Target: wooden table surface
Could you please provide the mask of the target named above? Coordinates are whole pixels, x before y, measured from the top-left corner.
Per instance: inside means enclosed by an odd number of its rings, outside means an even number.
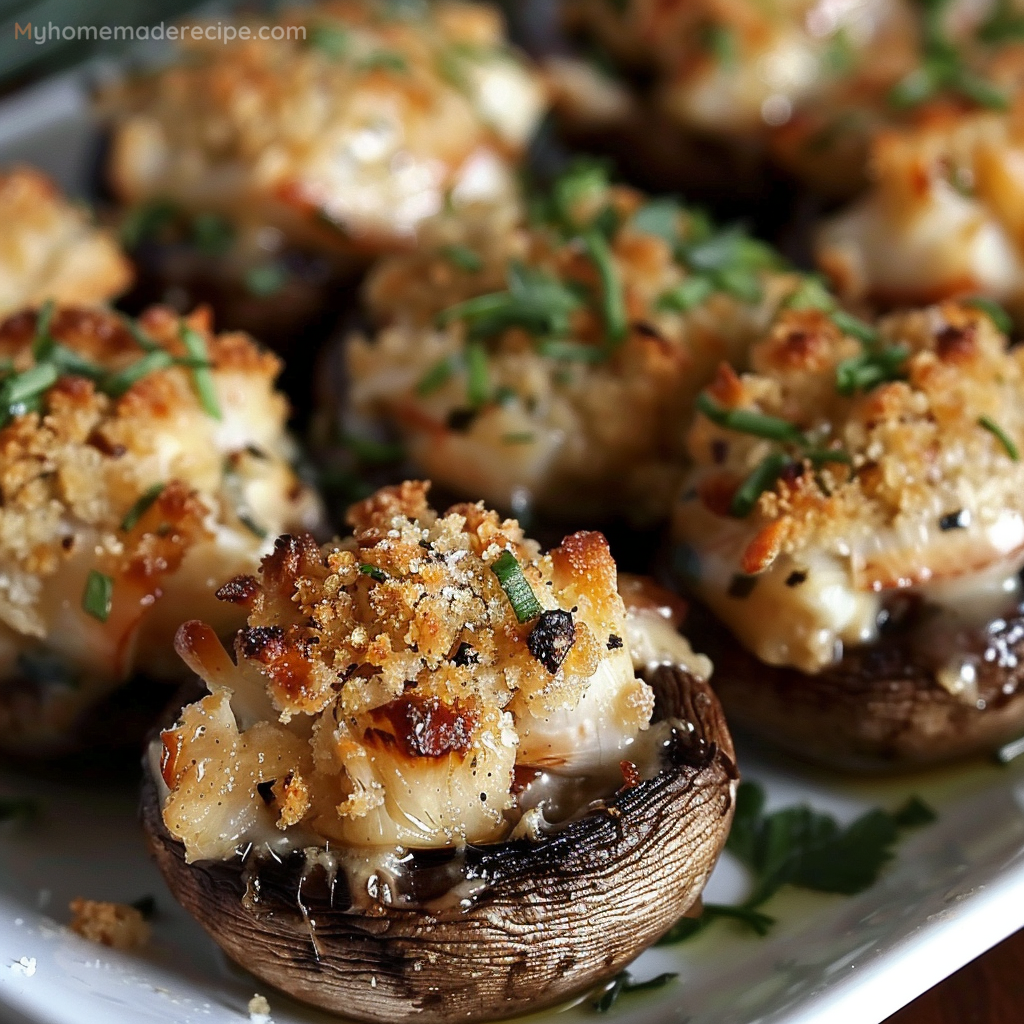
[[[1024,1020],[1024,929],[957,972],[887,1020],[884,1024],[1022,1024]]]

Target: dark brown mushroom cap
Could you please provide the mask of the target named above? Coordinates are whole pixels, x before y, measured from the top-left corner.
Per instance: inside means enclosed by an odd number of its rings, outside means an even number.
[[[751,732],[802,758],[846,771],[882,772],[933,764],[994,750],[1024,731],[1024,614],[1014,613],[958,635],[958,653],[971,658],[977,674],[978,705],[968,704],[936,681],[934,667],[910,631],[892,631],[873,644],[849,648],[838,664],[816,675],[760,662],[704,607],[693,605],[687,620],[687,633],[715,665],[715,687],[733,726]]]
[[[680,720],[667,748],[669,764],[653,778],[626,788],[540,842],[523,839],[451,853],[416,851],[409,869],[412,890],[423,895],[419,909],[376,905],[372,913],[352,908],[342,872],[333,887],[320,868],[303,878],[305,857],[297,852],[279,864],[266,860],[258,867],[259,895],[254,905],[242,861],[185,863],[183,847],[162,825],[155,784],[147,774],[143,795],[143,820],[152,853],[174,895],[233,960],[263,980],[304,1001],[351,1018],[369,1021],[481,1021],[555,1005],[615,974],[669,928],[697,900],[725,842],[731,821],[737,776],[732,745],[720,705],[706,683],[680,671],[664,669],[653,678],[662,716]],[[447,889],[453,875],[484,883],[466,910],[452,900],[432,900],[443,877]]]

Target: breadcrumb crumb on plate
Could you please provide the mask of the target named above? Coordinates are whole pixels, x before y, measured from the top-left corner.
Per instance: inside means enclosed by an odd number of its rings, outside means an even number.
[[[69,908],[73,916],[69,926],[75,933],[92,942],[123,951],[140,949],[146,946],[150,940],[151,930],[140,911],[131,905],[78,898],[70,903]]]

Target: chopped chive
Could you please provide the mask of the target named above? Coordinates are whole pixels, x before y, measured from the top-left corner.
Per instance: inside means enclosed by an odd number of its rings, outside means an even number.
[[[57,381],[59,374],[57,369],[53,364],[45,363],[27,369],[22,372],[6,378],[0,386],[0,414],[6,419],[38,408],[38,399]]]
[[[736,33],[732,28],[721,24],[712,24],[707,27],[703,35],[703,42],[706,49],[715,59],[717,63],[726,69],[732,69],[737,65],[738,49]]]
[[[802,457],[809,461],[813,466],[818,467],[831,463],[851,465],[853,461],[850,453],[842,449],[811,449],[802,453]]]
[[[492,563],[491,568],[508,599],[519,622],[524,623],[540,615],[543,609],[537,600],[534,592],[515,556],[511,551],[506,550]]]
[[[755,271],[750,269],[737,267],[724,269],[715,273],[713,280],[715,285],[721,290],[745,302],[752,303],[757,301],[761,298],[763,291],[760,281]]]
[[[486,316],[494,315],[504,312],[508,305],[509,297],[508,292],[500,292],[477,296],[447,308],[439,313],[436,319],[439,326],[443,326],[460,319],[470,321]]]
[[[202,213],[195,217],[191,226],[191,232],[192,240],[198,250],[205,256],[214,257],[222,255],[230,248],[235,236],[235,230],[232,224],[223,217],[212,213]]]
[[[251,533],[258,539],[263,540],[268,536],[268,530],[260,524],[250,515],[246,511],[237,510],[236,515],[240,523]]]
[[[35,330],[31,348],[34,359],[38,363],[47,359],[56,343],[51,333],[51,327],[55,309],[55,303],[53,299],[47,299],[40,308],[36,318]]]
[[[408,71],[408,62],[402,54],[392,51],[386,51],[382,50],[370,55],[360,62],[359,70],[366,71],[381,70],[399,73],[404,73]]]
[[[193,381],[196,392],[206,413],[214,419],[220,420],[222,416],[217,396],[213,375],[209,368],[196,366],[192,371]],[[198,332],[183,323],[180,328],[180,336],[188,354],[192,359],[206,362],[209,358],[205,338]]]
[[[333,60],[337,60],[345,56],[349,48],[350,38],[348,30],[341,25],[327,22],[322,22],[309,27],[309,41],[311,46],[322,51]]]
[[[993,322],[998,330],[1004,334],[1010,335],[1012,328],[1012,321],[1009,315],[1003,307],[989,297],[979,295],[970,297],[962,300],[963,305],[977,309],[985,313]]]
[[[836,303],[835,299],[828,291],[821,279],[812,275],[803,278],[799,284],[785,299],[781,304],[783,308],[796,310],[815,309],[825,312],[833,312]]]
[[[730,504],[730,514],[737,518],[744,518],[750,514],[762,493],[771,488],[790,462],[788,457],[780,453],[771,453],[763,459],[739,487]]]
[[[623,289],[608,242],[599,232],[591,229],[584,234],[583,239],[588,253],[597,268],[601,283],[603,316],[608,340],[612,347],[621,344],[626,338],[628,326]]]
[[[842,310],[837,310],[831,313],[831,319],[840,330],[867,344],[872,344],[878,341],[878,333],[876,329],[862,320]]]
[[[119,528],[125,532],[131,531],[160,495],[166,486],[163,482],[158,482],[149,487],[137,500],[125,515]]]
[[[387,574],[380,568],[371,564],[360,564],[359,569],[360,573],[368,576],[377,582],[385,582],[388,578]]]
[[[386,442],[345,432],[339,440],[356,458],[360,463],[370,466],[386,465],[401,460],[405,454],[405,447],[399,442]]]
[[[85,612],[101,622],[106,622],[111,611],[113,594],[114,582],[112,578],[95,570],[90,570],[82,596],[82,607]]]
[[[174,362],[173,357],[164,349],[156,349],[148,352],[138,360],[116,373],[106,376],[101,380],[100,387],[109,397],[118,398],[122,396],[139,381],[153,372],[169,368]]]
[[[130,250],[135,248],[143,241],[157,234],[174,221],[180,214],[179,208],[168,199],[155,199],[142,204],[129,211],[120,228],[120,237],[125,248]]]
[[[440,389],[456,372],[462,366],[462,360],[458,354],[452,354],[445,357],[433,365],[418,381],[415,388],[417,394],[422,397],[430,394]]]
[[[159,350],[160,347],[157,342],[147,335],[136,321],[127,316],[121,316],[122,323],[132,336],[138,346],[148,352]]]
[[[1020,461],[1020,454],[1016,445],[1001,427],[997,424],[988,416],[981,416],[978,420],[979,425],[994,435],[1000,442],[1003,446],[1007,454],[1012,461]]]
[[[659,297],[657,303],[658,309],[681,312],[686,312],[703,303],[716,290],[713,283],[708,277],[694,275]]]
[[[850,396],[858,391],[865,392],[885,382],[900,379],[902,366],[910,353],[909,347],[902,345],[897,345],[886,349],[868,351],[842,361],[836,367],[836,387],[841,395]]]
[[[588,345],[573,341],[549,338],[540,340],[536,346],[538,354],[546,358],[559,361],[574,362],[596,363],[605,361],[608,357],[607,352],[592,345]]]
[[[678,243],[680,231],[680,220],[682,211],[678,203],[671,199],[656,199],[642,206],[632,217],[631,226],[637,231],[656,236],[661,238],[673,247]]]
[[[715,424],[724,428],[770,440],[801,444],[806,442],[805,436],[791,423],[783,419],[744,409],[725,409],[717,405],[705,392],[698,396],[696,405],[699,411]]]
[[[244,281],[246,290],[252,295],[259,297],[269,297],[280,291],[286,285],[288,273],[281,267],[276,264],[268,264],[250,268],[245,275]]]
[[[442,256],[459,269],[467,272],[474,273],[480,271],[483,267],[483,260],[479,255],[467,246],[459,244],[450,244],[441,248],[440,252]]]
[[[477,408],[487,403],[490,396],[490,386],[486,351],[480,343],[470,343],[466,349],[467,395],[472,407]]]

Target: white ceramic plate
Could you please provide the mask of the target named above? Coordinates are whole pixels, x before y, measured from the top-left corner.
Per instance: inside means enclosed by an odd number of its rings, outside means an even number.
[[[911,793],[920,793],[940,811],[938,822],[908,837],[876,886],[857,897],[829,897],[785,889],[765,909],[780,921],[764,940],[749,935],[721,921],[687,944],[647,952],[632,969],[640,980],[670,970],[679,977],[660,991],[624,996],[608,1018],[625,1022],[687,1022],[691,1024],[812,1024],[874,1024],[1024,924],[1024,763],[1006,768],[980,763],[891,783],[851,783],[740,748],[744,775],[765,784],[773,807],[803,800],[848,821],[870,806],[896,807]],[[120,789],[40,782],[27,773],[0,772],[0,795],[37,796],[43,808],[38,822],[0,826],[0,1019],[11,1024],[183,1024],[247,1021],[247,1002],[257,990],[268,997],[276,1024],[336,1020],[301,1007],[229,965],[200,929],[174,903],[146,855],[136,820],[135,772],[127,771]],[[0,104],[0,165],[25,159],[45,168],[73,193],[86,194],[98,148],[86,101],[87,78],[81,72],[57,78]],[[130,901],[154,894],[159,908],[152,945],[140,955],[121,955],[83,941],[63,928],[73,897]],[[705,893],[714,902],[741,899],[747,879],[726,855]],[[584,1005],[531,1018],[535,1022],[595,1020]]]
[[[660,991],[624,996],[605,1019],[626,1022],[687,1022],[691,1024],[754,1024],[758,1022],[875,1024],[920,993],[1024,924],[1024,763],[1004,768],[980,762],[892,782],[853,783],[740,748],[745,775],[766,785],[772,808],[804,800],[847,821],[871,806],[897,807],[911,792],[923,795],[940,813],[936,823],[909,834],[875,886],[856,897],[825,896],[787,888],[764,908],[779,921],[766,938],[757,938],[722,920],[689,942],[646,952],[631,970],[640,980],[669,970],[680,976]],[[95,785],[44,782],[9,771],[0,774],[0,794],[38,797],[42,812],[37,822],[4,825],[0,837],[0,1020],[21,1024],[190,1024],[247,1021],[247,1001],[258,991],[269,999],[275,1024],[336,1020],[302,1007],[230,965],[200,929],[175,904],[147,856],[137,823],[134,778],[126,777],[120,787],[97,790]],[[69,901],[77,896],[126,902],[152,894],[158,907],[152,944],[140,954],[120,954],[85,941],[65,929]],[[743,897],[747,880],[744,871],[726,854],[706,890],[710,901],[731,902]],[[529,1018],[537,1022],[598,1020],[583,1004]]]

